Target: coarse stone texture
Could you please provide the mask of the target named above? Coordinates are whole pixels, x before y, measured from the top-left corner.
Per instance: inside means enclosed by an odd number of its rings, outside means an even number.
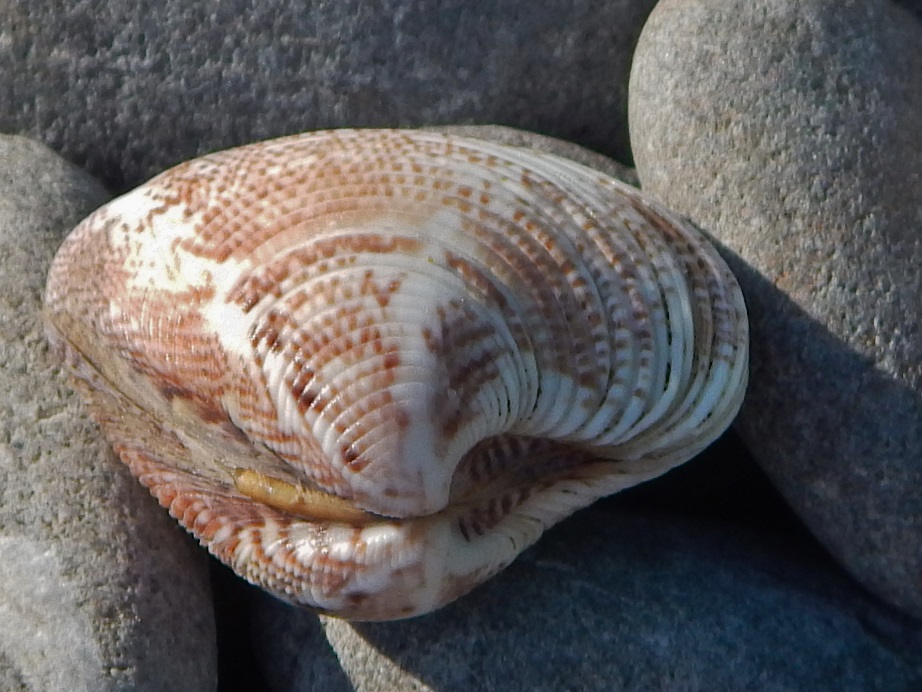
[[[922,624],[867,595],[832,562],[785,535],[738,529],[685,517],[594,506],[553,530],[503,573],[460,600],[431,615],[396,623],[353,623],[311,614],[262,595],[254,606],[253,635],[270,688],[276,692],[305,689],[439,691],[490,689],[515,691],[666,690],[909,690],[922,685]],[[321,632],[325,633],[346,675],[333,669]]]
[[[71,390],[62,367],[48,350],[41,319],[41,300],[48,264],[67,231],[109,196],[99,184],[39,144],[20,137],[0,136],[0,690],[213,690],[217,686],[215,636],[206,558],[117,460]]]
[[[918,616],[922,613],[922,331],[919,327],[922,295],[922,64],[922,25],[915,15],[885,0],[663,0],[652,14],[639,42],[631,76],[630,129],[641,186],[678,212],[687,215],[724,244],[748,301],[752,338],[750,387],[737,428],[770,477],[817,537],[858,579],[884,598]]]
[[[130,188],[173,164],[209,151],[292,133],[329,127],[409,126],[464,122],[499,122],[562,136],[621,159],[629,156],[626,90],[632,52],[644,21],[656,0],[549,0],[539,3],[400,0],[235,1],[169,0],[147,5],[103,0],[39,3],[29,0],[9,0],[0,6],[0,129],[36,137],[118,190]]]

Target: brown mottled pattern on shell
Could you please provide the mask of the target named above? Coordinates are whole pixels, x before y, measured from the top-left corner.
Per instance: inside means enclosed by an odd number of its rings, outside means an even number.
[[[359,574],[380,569],[380,565],[371,561],[363,562],[362,555],[366,548],[360,529],[342,527],[351,543],[352,559],[336,560],[328,555],[306,562],[296,552],[297,541],[290,538],[293,527],[313,533],[320,543],[325,529],[248,500],[229,487],[217,485],[210,479],[183,468],[193,468],[187,447],[177,435],[165,434],[158,421],[115,390],[101,386],[96,373],[85,370],[86,364],[66,342],[55,343],[66,351],[62,357],[82,374],[75,382],[87,401],[95,418],[114,442],[116,451],[135,476],[170,514],[185,527],[216,557],[253,582],[295,603],[313,604],[324,603],[339,615],[367,619],[387,619],[416,612],[419,598],[416,592],[423,578],[419,564],[406,566],[392,583],[386,603],[376,603],[354,589],[354,581]],[[421,544],[415,551],[420,553],[427,537],[423,530],[406,531],[388,552],[412,551],[411,541]],[[479,582],[460,578],[453,583],[464,593]]]
[[[379,619],[422,612],[455,597],[502,567],[550,525],[596,498],[657,475],[697,453],[726,427],[743,397],[748,334],[742,296],[726,265],[697,231],[631,188],[564,159],[463,138],[411,131],[368,130],[313,133],[221,152],[182,164],[92,215],[65,241],[50,275],[45,301],[52,339],[63,347],[104,430],[125,460],[165,506],[213,552],[248,578],[293,601],[355,617]],[[383,517],[365,528],[289,516],[234,490],[234,469],[247,467],[294,485],[308,484]]]

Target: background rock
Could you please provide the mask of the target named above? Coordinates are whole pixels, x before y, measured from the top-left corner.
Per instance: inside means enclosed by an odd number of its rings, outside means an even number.
[[[752,329],[751,385],[737,428],[779,489],[822,542],[866,585],[912,613],[922,615],[922,336],[919,326],[922,289],[922,129],[918,125],[922,104],[922,27],[915,17],[891,2],[830,0],[751,2],[716,0],[662,0],[650,18],[637,48],[631,80],[630,126],[641,186],[724,242],[749,304]]]
[[[266,678],[275,692],[305,689],[408,690],[613,690],[881,690],[914,689],[922,684],[922,625],[866,596],[827,559],[817,558],[814,546],[781,539],[778,534],[742,531],[672,515],[628,512],[615,508],[591,508],[554,529],[499,576],[431,616],[396,623],[354,623],[313,615],[261,595],[255,604],[253,640],[264,659]],[[321,626],[341,662],[350,685],[329,672],[330,651],[319,643]]]
[[[49,354],[39,313],[47,266],[66,232],[109,196],[95,181],[42,146],[22,138],[5,136],[0,137],[0,466],[0,690],[207,690],[216,688],[215,634],[205,553],[197,549],[115,457],[71,391],[59,363]]]
[[[297,2],[279,0],[215,3],[202,0],[166,0],[151,6],[94,0],[54,3],[8,0],[0,12],[0,131],[19,132],[40,139],[117,190],[132,187],[167,167],[207,151],[311,129],[350,126],[406,126],[477,121],[515,125],[567,138],[624,159],[629,153],[626,119],[626,89],[632,51],[643,22],[656,0],[550,0],[541,3],[393,0],[369,3],[358,0]]]
[[[914,12],[922,18],[922,0],[895,0],[898,4]]]

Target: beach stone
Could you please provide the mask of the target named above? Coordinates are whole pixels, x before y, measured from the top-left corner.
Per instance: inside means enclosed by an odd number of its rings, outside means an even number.
[[[662,0],[651,15],[638,44],[631,77],[630,130],[641,187],[678,212],[686,215],[721,242],[744,290],[751,318],[751,379],[737,430],[776,486],[817,537],[847,569],[874,592],[916,616],[922,616],[922,284],[922,91],[922,24],[914,13],[885,0]]]
[[[916,689],[922,682],[922,624],[865,594],[831,559],[816,555],[814,546],[778,533],[750,531],[675,515],[628,511],[615,507],[593,507],[554,529],[501,574],[458,601],[431,615],[393,623],[354,623],[312,614],[263,595],[253,608],[253,639],[270,690],[284,692],[304,689],[440,691],[483,689],[518,691],[665,690],[875,690]],[[332,668],[330,645],[343,666],[341,673]]]
[[[38,143],[20,137],[0,136],[0,495],[0,690],[213,690],[217,687],[215,637],[206,557],[122,466],[91,422],[46,343],[40,313],[47,266],[67,231],[110,196],[96,181]]]
[[[567,138],[625,160],[629,155],[626,90],[634,44],[655,0],[550,0],[540,3],[472,3],[465,0],[384,0],[371,4],[358,0],[298,2],[279,0],[215,3],[204,0],[165,0],[150,6],[94,0],[76,0],[63,5],[10,0],[3,4],[0,37],[0,130],[27,134],[42,141],[116,190],[125,190],[172,165],[209,151],[297,132],[330,127],[413,126],[465,122],[508,124]]]

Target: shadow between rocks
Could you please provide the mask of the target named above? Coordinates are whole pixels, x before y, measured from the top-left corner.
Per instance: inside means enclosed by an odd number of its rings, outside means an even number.
[[[922,0],[896,0],[896,4],[902,6],[917,15],[922,20]]]
[[[590,509],[555,529],[492,582],[432,615],[397,623],[349,623],[327,620],[324,626],[357,689],[375,689],[360,682],[382,673],[360,662],[375,659],[362,649],[371,647],[418,686],[406,688],[448,691],[477,689],[548,690],[667,689],[671,690],[804,689],[891,690],[922,683],[922,624],[877,602],[846,578],[826,556],[793,550],[782,534],[740,530],[687,517],[606,507]]]
[[[701,454],[652,481],[630,488],[614,496],[600,500],[598,504],[629,508],[640,511],[656,511],[681,514],[696,518],[716,521],[738,526],[783,533],[792,541],[811,543],[815,548],[819,546],[752,456],[736,432],[731,428]]]
[[[317,617],[310,612],[285,604],[240,578],[216,559],[212,559],[212,582],[214,594],[219,658],[218,673],[218,692],[252,692],[266,690],[322,690],[326,692],[351,692],[353,688],[330,647]],[[263,627],[260,641],[254,641],[254,620],[266,613],[297,614],[297,628],[281,628]],[[306,652],[310,660],[308,664],[295,652]]]
[[[751,335],[750,385],[735,428],[771,481],[809,529],[851,574],[883,598],[915,615],[922,616],[922,463],[922,395],[909,384],[884,370],[822,325],[738,255],[714,240],[741,284],[749,311]],[[894,353],[888,366],[918,380],[918,363],[900,362],[901,353]],[[867,323],[867,334],[854,337],[862,340],[889,338]]]

